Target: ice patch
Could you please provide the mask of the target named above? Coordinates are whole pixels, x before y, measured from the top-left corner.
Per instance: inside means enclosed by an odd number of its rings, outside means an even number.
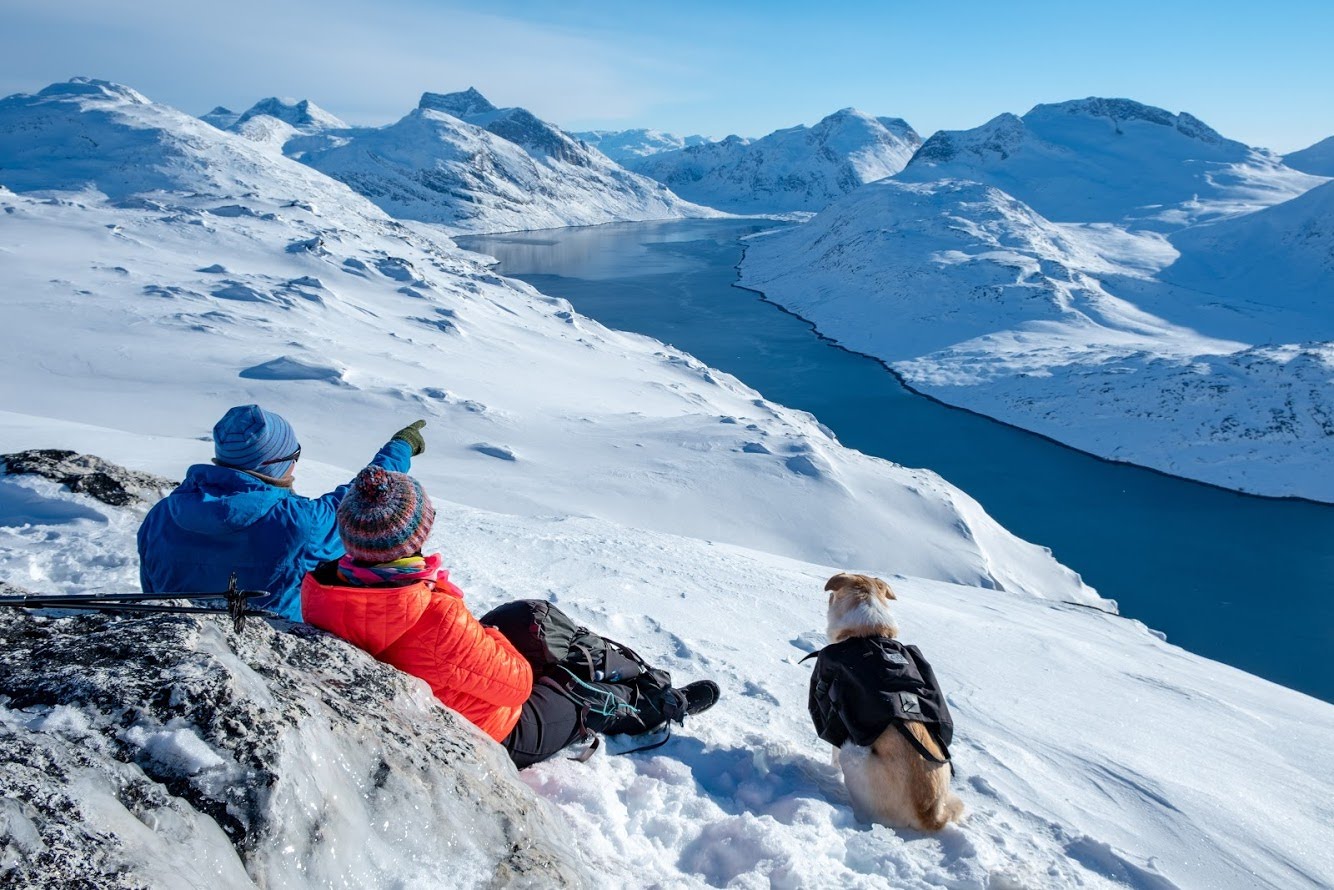
[[[223,766],[227,762],[211,749],[192,728],[185,726],[152,730],[136,724],[121,733],[119,738],[127,744],[143,751],[146,756],[169,773],[185,776],[193,776],[203,771]]]

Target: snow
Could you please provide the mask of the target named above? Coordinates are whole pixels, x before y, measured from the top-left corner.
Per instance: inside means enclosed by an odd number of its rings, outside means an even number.
[[[810,127],[802,126],[779,130],[755,141],[732,136],[721,141],[655,153],[628,163],[632,169],[658,180],[686,199],[738,213],[776,213],[817,210],[863,184],[901,171],[922,140],[903,119],[872,116],[848,107],[832,114]]]
[[[1333,877],[1334,758],[1324,743],[1334,729],[1334,707],[1182,651],[1131,620],[1045,599],[897,575],[891,565],[865,565],[889,579],[899,597],[893,607],[904,639],[923,648],[945,685],[956,722],[956,788],[970,809],[965,821],[934,836],[857,825],[826,746],[814,738],[804,706],[810,668],[797,660],[823,642],[824,582],[834,567],[571,515],[515,515],[472,508],[436,494],[438,521],[428,546],[442,552],[475,611],[520,596],[542,596],[685,678],[712,676],[723,688],[722,705],[678,730],[667,746],[647,754],[544,763],[515,777],[560,812],[568,855],[605,885],[833,887],[1321,887]],[[246,859],[252,879],[306,887],[346,874],[374,883],[426,871],[441,855],[465,857],[450,872],[451,885],[473,885],[484,857],[501,854],[484,836],[465,852],[411,846],[424,828],[460,818],[444,797],[428,798],[433,773],[397,773],[391,793],[368,801],[348,782],[376,771],[365,729],[312,700],[317,717],[301,720],[284,761],[270,767],[287,782],[271,823],[291,822],[291,843],[310,844],[304,813],[335,799],[316,842],[298,854],[284,852],[275,838]],[[326,666],[304,683],[275,657],[266,632],[239,649],[224,626],[204,624],[195,646],[265,713],[267,696],[329,688]],[[61,438],[101,442],[106,453],[168,470],[181,443],[34,419],[0,426],[0,448],[43,427]],[[186,722],[124,734],[159,741],[162,751],[145,751],[154,770],[172,769],[200,784],[229,769],[229,757],[202,746],[203,729]],[[132,553],[136,511],[111,508],[52,488],[49,495],[127,517],[89,533],[52,524],[40,530],[55,548],[75,543],[110,556]],[[20,715],[30,739],[96,740],[106,718],[87,709]],[[400,681],[392,699],[376,706],[381,719],[426,731],[438,721],[425,688]],[[132,585],[133,560],[109,561],[74,586],[59,572],[46,582],[51,590]],[[370,660],[332,639],[360,672]],[[95,814],[91,821],[119,837],[129,830]],[[0,550],[7,563],[24,545],[7,541]],[[416,808],[412,832],[399,830],[407,808]],[[144,861],[161,863],[167,853],[145,850]],[[497,749],[482,741],[492,770]]]
[[[119,141],[144,146],[124,168],[118,161],[70,178],[64,160],[33,149],[3,174],[26,193],[0,196],[9,311],[24,322],[0,331],[3,405],[12,412],[150,432],[189,441],[204,435],[230,405],[257,401],[285,414],[301,433],[306,474],[314,460],[349,467],[369,458],[389,434],[417,416],[426,417],[436,477],[453,498],[491,509],[581,513],[834,563],[892,558],[920,576],[1093,602],[1097,596],[1041,548],[1018,540],[999,527],[971,498],[936,477],[843,449],[811,416],[774,405],[735,380],[653,340],[612,331],[574,314],[568,303],[498,277],[435,231],[399,224],[342,185],[304,166],[161,105],[130,104],[114,94],[62,99],[19,97],[0,102],[0,135],[26,128],[25,148],[79,129],[105,145]],[[33,354],[37,331],[59,329],[66,348]],[[127,196],[132,181],[149,175],[174,190]],[[477,442],[512,452],[516,461],[500,460],[474,449]],[[253,215],[215,216],[208,210],[240,203]],[[512,469],[501,489],[486,474],[496,465]],[[209,456],[187,448],[177,456],[181,468]],[[763,440],[772,454],[747,453],[743,444]],[[356,436],[332,419],[357,415]],[[728,510],[717,510],[719,486],[728,490]],[[50,192],[72,181],[81,192]]]
[[[594,224],[615,221],[711,216],[716,212],[682,201],[664,187],[624,169],[570,135],[521,108],[498,109],[473,88],[456,94],[423,93],[418,108],[394,124],[378,128],[352,128],[308,101],[264,99],[239,118],[229,129],[255,142],[281,152],[348,184],[395,217],[438,224],[453,232],[490,232]]]
[[[1293,152],[1283,157],[1283,163],[1293,169],[1320,176],[1334,176],[1334,135],[1299,151]]]
[[[1224,139],[1195,119],[1119,100],[1089,100],[1039,108],[1022,118],[1003,116],[972,132],[933,136],[901,174],[850,193],[805,225],[754,240],[743,265],[743,283],[817,324],[822,332],[852,349],[880,357],[917,390],[1097,454],[1248,492],[1334,501],[1334,477],[1323,470],[1334,460],[1333,292],[1334,240],[1327,223],[1334,200],[1334,183],[1286,170],[1264,154]],[[1174,204],[1219,157],[1257,173],[1244,188],[1214,172],[1205,176],[1212,191]],[[1269,183],[1311,189],[1293,197]]]
[[[594,147],[615,162],[623,164],[634,159],[659,153],[713,142],[709,138],[699,135],[682,136],[653,129],[640,128],[617,131],[603,130],[573,132],[571,135]]]
[[[309,132],[325,129],[347,129],[348,125],[340,119],[306,99],[300,100],[272,97],[261,100],[239,116],[231,127],[236,128],[242,127],[251,119],[262,116],[270,117],[288,124],[298,131]]]
[[[1021,118],[1005,113],[970,131],[940,131],[929,138],[897,178],[915,183],[961,178],[992,185],[1029,205],[1046,218],[1058,222],[1114,222],[1165,232],[1188,224],[1242,213],[1291,198],[1319,183],[1319,179],[1286,167],[1275,154],[1226,139],[1187,113],[1176,114],[1126,99],[1093,98],[1036,106]]]
[[[470,747],[442,762],[459,729],[425,689],[332,639],[182,620],[157,634],[115,634],[114,619],[46,619],[99,622],[106,645],[160,645],[253,705],[276,782],[266,823],[285,828],[257,847],[237,846],[174,786],[208,799],[254,735],[220,744],[199,719],[119,722],[97,709],[31,711],[0,701],[0,734],[46,768],[10,768],[2,779],[34,790],[0,804],[0,873],[41,842],[36,815],[9,801],[69,796],[86,820],[70,847],[123,862],[140,883],[280,886],[483,884],[516,849],[512,831],[573,857],[569,870],[615,886],[964,887],[1319,887],[1333,881],[1334,707],[1178,649],[1112,608],[1040,547],[1010,536],[969,496],[929,473],[848,451],[810,416],[769,402],[740,382],[656,341],[607,329],[558,300],[497,276],[430,226],[402,224],[344,185],[271,150],[110,84],[82,83],[0,101],[0,273],[10,323],[0,330],[0,450],[68,447],[173,477],[211,455],[207,432],[226,407],[255,400],[291,419],[304,445],[296,489],[312,495],[346,480],[396,428],[425,416],[427,449],[413,467],[438,506],[431,548],[440,550],[476,612],[515,597],[544,597],[671,670],[677,679],[716,678],[724,701],[654,753],[549,763],[515,775],[497,748],[471,734]],[[936,836],[859,825],[804,709],[809,669],[796,661],[823,643],[824,579],[841,569],[873,571],[895,586],[901,632],[933,661],[956,718],[957,789],[972,815]],[[1129,261],[1175,254],[1160,236],[1056,225],[995,192],[968,185],[963,192],[994,214],[969,224],[990,258],[945,257],[951,268],[975,265],[999,288],[997,269],[1037,266],[1035,323],[1062,325],[1061,300],[1122,326],[1105,337],[1169,339],[1175,327],[1078,277],[1148,275]],[[134,535],[143,507],[112,508],[47,480],[0,476],[0,579],[48,592],[134,589]],[[139,659],[103,659],[96,676],[169,690]],[[854,192],[855,201],[910,187],[932,207],[932,188],[885,183]],[[369,800],[362,791],[386,755],[391,791]],[[116,731],[136,753],[131,762],[108,752]],[[119,787],[147,796],[137,814],[115,795]],[[999,310],[961,311],[958,331]],[[70,764],[70,782],[54,779],[55,764]],[[318,645],[317,670],[298,653]],[[8,626],[45,633],[34,618]],[[1067,282],[1052,258],[1071,257]],[[298,701],[290,718],[271,701]],[[108,148],[83,152],[81,135]],[[250,300],[214,295],[242,287]]]

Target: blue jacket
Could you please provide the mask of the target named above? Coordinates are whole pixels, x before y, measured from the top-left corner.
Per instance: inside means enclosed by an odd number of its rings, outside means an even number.
[[[182,484],[149,511],[138,533],[141,586],[145,592],[208,592],[224,590],[233,571],[241,588],[270,591],[269,597],[250,601],[254,606],[274,611],[293,621],[301,621],[299,590],[304,574],[323,562],[339,558],[344,553],[336,528],[336,510],[350,487],[345,484],[318,498],[310,499],[237,470],[209,464],[191,465]],[[377,454],[371,463],[392,471],[407,472],[410,468],[411,445],[401,440],[391,440]]]

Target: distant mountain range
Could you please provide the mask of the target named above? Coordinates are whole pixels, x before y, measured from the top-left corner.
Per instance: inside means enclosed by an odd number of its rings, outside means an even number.
[[[657,182],[626,170],[577,139],[522,108],[497,108],[474,88],[455,93],[424,93],[416,109],[394,124],[383,127],[351,127],[309,101],[264,99],[240,116],[220,107],[205,117],[233,132],[275,149],[344,182],[396,217],[440,224],[455,232],[492,232],[651,219],[710,216],[714,211],[685,202]]]
[[[622,164],[635,159],[667,151],[709,143],[713,140],[700,135],[681,136],[657,130],[640,128],[619,131],[601,130],[577,132],[571,134],[594,147],[613,160]]]
[[[661,152],[627,162],[631,169],[658,180],[686,199],[737,213],[775,213],[797,211],[816,211],[867,182],[893,175],[903,168],[922,140],[905,121],[895,118],[877,118],[850,108],[833,113],[813,126],[800,126],[779,130],[755,141],[732,136],[721,141]]]
[[[936,133],[897,176],[854,190],[808,223],[753,242],[743,266],[743,282],[810,320],[846,346],[885,359],[918,390],[1092,452],[1247,491],[1333,500],[1334,426],[1334,183],[1293,169],[1271,153],[1227,139],[1195,118],[1125,100],[1094,98],[1037,107],[1024,116],[1003,115],[974,130]]]

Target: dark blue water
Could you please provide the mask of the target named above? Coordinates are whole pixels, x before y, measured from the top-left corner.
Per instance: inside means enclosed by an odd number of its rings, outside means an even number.
[[[1334,506],[1246,496],[1134,467],[1106,462],[983,417],[945,406],[907,390],[878,361],[840,349],[820,338],[809,324],[733,284],[744,247],[738,238],[773,224],[732,220],[629,224],[461,239],[468,247],[500,258],[500,271],[570,300],[578,310],[614,328],[640,332],[677,346],[746,382],[771,400],[810,412],[835,431],[843,444],[905,465],[931,468],[973,496],[1004,526],[1026,539],[1050,547],[1058,560],[1075,569],[1103,595],[1118,600],[1122,613],[1142,620],[1185,648],[1334,702]]]

